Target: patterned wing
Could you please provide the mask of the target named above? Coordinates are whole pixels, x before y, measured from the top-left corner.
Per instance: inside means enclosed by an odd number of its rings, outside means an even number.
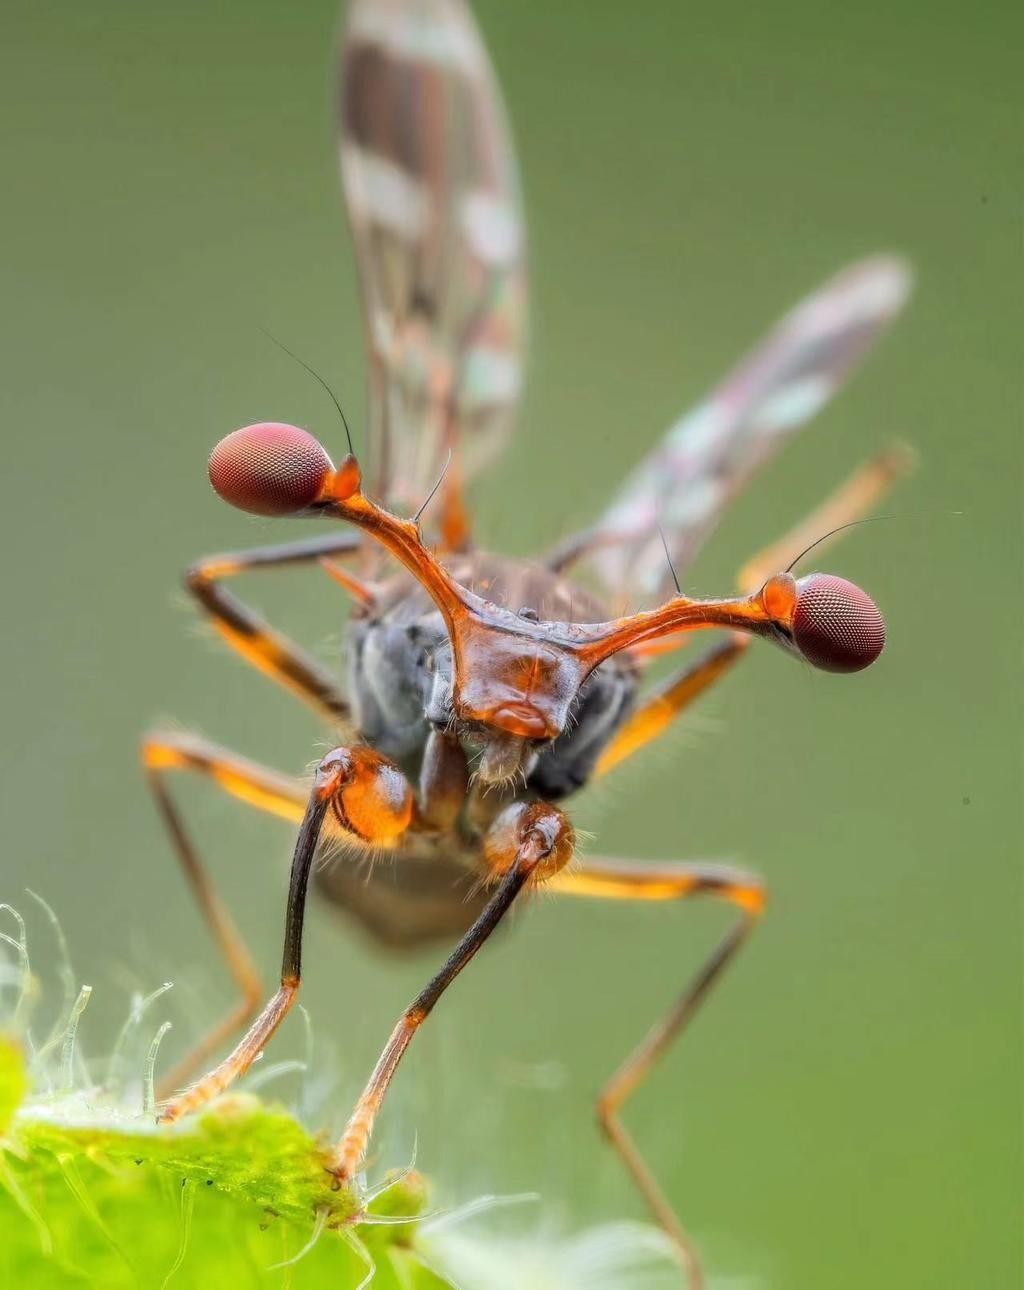
[[[760,466],[828,401],[906,301],[911,277],[904,263],[892,257],[875,257],[847,267],[783,318],[762,343],[735,368],[706,401],[675,423],[655,450],[632,472],[594,529],[599,542],[591,562],[609,590],[620,595],[667,595],[672,583],[658,527],[660,523],[678,575],[688,567],[729,503]]]
[[[417,506],[436,481],[451,448],[455,454],[450,480],[466,479],[495,452],[510,427],[520,388],[526,300],[525,241],[514,153],[495,76],[478,30],[463,0],[351,0],[341,57],[340,136],[342,178],[362,279],[371,371],[371,431],[370,476],[381,499],[404,508]]]

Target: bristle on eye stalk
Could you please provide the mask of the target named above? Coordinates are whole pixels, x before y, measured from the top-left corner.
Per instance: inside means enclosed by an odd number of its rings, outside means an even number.
[[[822,670],[844,673],[863,670],[877,659],[885,644],[885,623],[881,613],[872,600],[856,585],[835,575],[814,573],[796,580],[797,593],[792,623],[793,640],[801,655],[809,662]]]
[[[208,469],[211,485],[224,500],[245,511],[264,516],[282,516],[306,510],[316,501],[333,466],[323,446],[305,430],[288,424],[271,422],[254,424],[235,431],[221,440],[210,454]]]

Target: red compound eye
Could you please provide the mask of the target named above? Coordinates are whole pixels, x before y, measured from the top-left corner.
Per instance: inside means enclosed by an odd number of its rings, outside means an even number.
[[[855,584],[834,575],[815,573],[796,580],[797,594],[792,623],[793,639],[801,655],[810,663],[823,670],[835,672],[855,672],[867,667],[877,659],[885,644],[885,625],[883,617],[874,602]]]
[[[282,516],[305,510],[315,502],[333,466],[322,445],[305,430],[283,423],[259,423],[242,428],[228,435],[217,444],[209,457],[208,472],[213,489],[227,502],[245,511],[264,516]]]

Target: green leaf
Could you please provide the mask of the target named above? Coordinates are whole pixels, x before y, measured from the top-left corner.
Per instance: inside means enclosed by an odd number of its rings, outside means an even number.
[[[415,1217],[425,1207],[426,1189],[418,1174],[399,1175],[365,1212],[356,1194],[332,1188],[324,1147],[283,1110],[246,1095],[222,1099],[206,1113],[179,1126],[159,1127],[78,1094],[25,1101],[27,1081],[20,1047],[7,1037],[0,1040],[0,1284],[15,1286],[191,1287],[304,1286],[358,1287],[375,1266],[374,1290],[437,1290],[450,1284],[426,1267],[415,1248]],[[374,1226],[374,1217],[393,1220]]]
[[[92,988],[77,988],[55,914],[36,896],[57,935],[63,1002],[45,1039],[32,1041],[30,1023],[42,991],[31,968],[25,921],[8,905],[3,907],[18,923],[19,938],[0,935],[17,957],[0,962],[0,1287],[101,1287],[105,1290],[275,1287],[316,1290],[453,1290],[453,1276],[462,1290],[520,1290],[523,1286],[578,1290],[664,1290],[678,1285],[679,1272],[662,1233],[634,1224],[613,1224],[564,1238],[548,1227],[502,1238],[492,1231],[472,1232],[474,1216],[525,1197],[479,1197],[459,1209],[423,1222],[429,1201],[423,1176],[410,1169],[392,1174],[371,1198],[334,1186],[325,1145],[284,1109],[243,1092],[218,1099],[201,1114],[160,1126],[152,1113],[152,1066],[166,1021],[157,1029],[144,1064],[137,1043],[140,1020],[169,985],[137,998],[108,1061],[103,1085],[96,1088],[75,1043]],[[133,1036],[135,1081],[126,1080]]]

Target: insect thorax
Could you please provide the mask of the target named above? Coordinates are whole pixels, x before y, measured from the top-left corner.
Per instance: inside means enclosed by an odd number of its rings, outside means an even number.
[[[375,608],[354,616],[347,636],[350,693],[360,734],[371,745],[397,761],[415,780],[430,729],[458,727],[451,707],[452,659],[448,636],[440,614],[416,584],[406,577],[394,581]],[[632,709],[637,685],[637,671],[625,656],[611,659],[591,673],[572,704],[566,728],[554,741],[544,746],[526,780],[527,793],[549,800],[562,799],[587,783],[601,751]],[[608,614],[589,592],[541,568],[479,553],[452,563],[451,572],[464,585],[500,605],[546,621],[576,622],[601,621]],[[464,742],[472,763],[473,750],[471,734]]]

